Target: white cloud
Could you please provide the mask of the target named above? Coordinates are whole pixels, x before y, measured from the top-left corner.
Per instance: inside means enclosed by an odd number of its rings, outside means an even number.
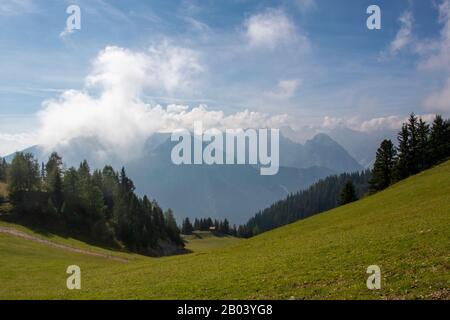
[[[38,116],[40,123],[39,142],[50,149],[62,144],[66,144],[75,138],[95,138],[104,151],[125,160],[138,155],[148,137],[155,132],[170,132],[181,128],[192,129],[194,121],[202,121],[204,128],[219,128],[278,127],[287,121],[287,115],[271,116],[256,112],[244,111],[226,116],[222,111],[212,111],[202,105],[192,109],[182,105],[171,105],[164,107],[145,103],[142,98],[147,90],[171,93],[191,88],[195,80],[194,78],[203,68],[197,58],[196,53],[188,49],[171,46],[167,42],[151,48],[148,52],[137,52],[117,47],[108,47],[102,51],[94,61],[93,70],[86,78],[86,88],[80,91],[74,90],[65,91],[57,100],[47,101]]]
[[[450,0],[443,0],[438,7],[439,13],[439,21],[442,25],[439,39],[433,40],[428,39],[417,43],[416,50],[422,56],[422,60],[419,65],[420,69],[431,72],[435,72],[439,74],[445,73],[445,81],[440,89],[435,89],[424,101],[424,106],[429,110],[442,112],[450,112]]]
[[[393,116],[381,117],[369,119],[364,120],[359,117],[342,118],[336,117],[328,117],[328,116],[323,119],[322,128],[329,130],[336,128],[343,127],[349,128],[353,130],[370,133],[371,132],[390,130],[397,130],[401,128],[403,123],[405,123],[408,119],[408,117],[400,116]],[[430,122],[434,119],[435,115],[433,114],[426,114],[422,115],[417,115],[425,121]]]
[[[408,10],[403,13],[398,20],[400,24],[400,28],[396,34],[395,38],[392,40],[387,49],[382,51],[379,56],[379,60],[382,61],[389,59],[396,56],[400,51],[414,44],[414,38],[412,33],[414,20],[412,12]]]
[[[370,132],[386,130],[396,130],[401,128],[403,123],[408,119],[406,117],[392,116],[383,117],[375,118],[363,121],[359,124],[355,126],[355,130],[356,129],[363,132]]]
[[[426,40],[418,43],[416,47],[417,52],[423,56],[423,61],[421,62],[419,67],[424,70],[433,71],[441,71],[444,69],[450,70],[450,0],[444,0],[439,6],[439,21],[443,26],[440,34],[440,38],[436,40]]]
[[[411,11],[407,11],[398,19],[401,25],[400,29],[397,33],[395,39],[391,43],[389,49],[389,53],[394,56],[401,50],[405,48],[412,43],[413,16]]]
[[[296,79],[291,79],[287,80],[282,80],[278,82],[277,87],[273,90],[266,93],[266,96],[272,99],[279,100],[288,100],[293,97],[296,93],[299,85],[300,85],[300,80]]]
[[[306,44],[307,42],[305,37],[298,34],[296,27],[293,22],[289,19],[283,11],[278,9],[267,9],[266,11],[253,15],[246,20],[245,25],[245,35],[251,48],[268,48],[273,49],[282,44],[298,42],[298,40],[302,40]]]
[[[87,78],[87,85],[92,86],[99,85],[106,91],[113,91],[123,95],[129,95],[134,96],[140,94],[143,89],[147,87],[151,89],[168,93],[172,93],[176,91],[192,89],[195,75],[205,70],[200,63],[198,54],[192,50],[170,45],[166,40],[159,45],[151,47],[147,53],[135,52],[123,48],[115,47],[108,47],[101,52],[94,62],[94,70]]]

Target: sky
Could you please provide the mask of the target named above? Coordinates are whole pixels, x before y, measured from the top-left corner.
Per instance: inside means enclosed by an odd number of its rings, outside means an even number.
[[[104,147],[123,153],[140,147],[148,136],[157,131],[169,131],[191,126],[195,120],[203,120],[207,127],[290,127],[301,142],[315,133],[342,126],[365,132],[396,129],[411,111],[430,119],[433,114],[450,115],[450,0],[423,1],[419,0],[282,0],[278,1],[216,0],[189,1],[51,0],[1,0],[0,5],[0,156],[37,144],[51,147],[81,136],[96,136]],[[81,11],[81,29],[68,32],[66,28],[67,8],[71,5],[78,5]],[[374,4],[381,8],[381,30],[369,30],[366,25],[368,6]]]

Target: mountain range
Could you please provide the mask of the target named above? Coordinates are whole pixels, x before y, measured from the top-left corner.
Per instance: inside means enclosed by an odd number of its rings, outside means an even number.
[[[124,161],[112,156],[102,158],[102,146],[97,140],[90,138],[78,138],[65,145],[57,147],[55,151],[61,155],[66,166],[77,166],[85,158],[93,168],[100,168],[107,164],[113,165],[117,169],[124,165],[128,175],[134,182],[138,193],[142,195],[146,194],[157,201],[164,208],[171,208],[179,220],[187,216],[192,218],[197,217],[227,218],[233,223],[243,223],[257,211],[266,207],[290,193],[304,189],[320,179],[333,174],[358,171],[363,168],[342,146],[325,134],[320,134],[303,144],[296,143],[281,135],[280,140],[280,170],[275,176],[261,176],[258,168],[250,165],[184,165],[178,166],[172,163],[170,155],[173,147],[177,142],[171,142],[169,134],[157,133],[148,139],[141,153],[132,160]],[[40,146],[34,146],[23,151],[33,153],[39,162],[45,162],[50,153]],[[13,155],[6,157],[7,161],[11,161]]]

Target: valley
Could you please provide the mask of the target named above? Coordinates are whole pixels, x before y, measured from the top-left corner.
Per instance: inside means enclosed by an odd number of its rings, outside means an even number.
[[[450,293],[449,252],[450,214],[450,161],[393,185],[386,190],[353,203],[260,235],[251,239],[232,240],[224,246],[220,239],[214,239],[215,244],[201,245],[192,240],[190,254],[159,258],[154,258],[97,248],[76,240],[44,234],[36,234],[27,228],[1,222],[0,226],[12,228],[59,243],[127,259],[128,263],[66,251],[6,234],[0,234],[0,272],[2,279],[0,298],[29,299],[250,299],[448,299]],[[65,286],[67,265],[80,265],[83,289],[70,291]],[[374,264],[380,266],[382,278],[381,289],[373,291],[366,289],[367,267]]]

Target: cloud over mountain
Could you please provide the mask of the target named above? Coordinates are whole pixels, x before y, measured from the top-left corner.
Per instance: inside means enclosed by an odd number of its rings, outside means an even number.
[[[192,90],[196,87],[199,75],[205,71],[198,54],[194,50],[174,46],[166,41],[143,52],[138,52],[118,47],[108,47],[101,51],[94,61],[91,73],[86,77],[85,86],[82,90],[67,90],[59,98],[45,102],[43,110],[38,114],[40,124],[39,135],[39,143],[49,149],[61,144],[67,144],[75,138],[95,138],[105,153],[129,160],[129,157],[138,155],[149,136],[156,132],[168,132],[182,128],[192,129],[194,121],[203,121],[203,128],[218,128],[279,127],[287,121],[287,115],[272,116],[246,110],[228,115],[221,111],[214,111],[203,105],[193,108],[183,105],[170,105],[166,107],[147,104],[143,98],[145,90],[169,95]]]

